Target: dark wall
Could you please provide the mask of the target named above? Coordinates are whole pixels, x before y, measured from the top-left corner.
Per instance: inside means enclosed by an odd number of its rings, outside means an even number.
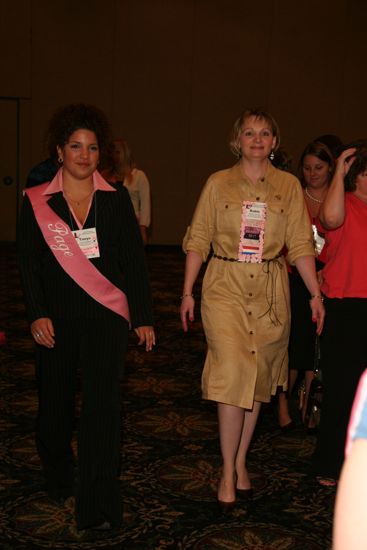
[[[283,144],[296,161],[305,143],[323,133],[338,133],[344,141],[367,135],[367,113],[364,105],[367,76],[365,71],[367,4],[364,0],[266,0],[259,2],[242,0],[60,0],[55,3],[48,0],[0,0],[0,46],[5,55],[0,56],[0,96],[27,96],[23,103],[22,159],[21,176],[23,181],[29,166],[45,157],[41,138],[49,116],[57,106],[73,101],[83,101],[96,104],[107,112],[116,135],[127,137],[140,167],[145,170],[151,182],[153,201],[153,224],[151,242],[159,244],[176,244],[180,242],[204,181],[211,172],[229,166],[234,160],[227,147],[228,136],[234,120],[243,107],[259,105],[269,108],[280,124]]]

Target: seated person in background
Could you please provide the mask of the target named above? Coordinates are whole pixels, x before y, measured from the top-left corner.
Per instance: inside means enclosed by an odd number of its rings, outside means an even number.
[[[115,139],[112,144],[109,166],[101,174],[108,182],[113,183],[121,182],[128,190],[139,224],[142,237],[144,244],[147,244],[148,238],[148,228],[150,224],[151,216],[151,211],[150,188],[149,182],[144,172],[138,169],[132,156],[130,148],[126,141],[122,139]]]
[[[47,159],[39,163],[32,168],[28,174],[25,187],[27,188],[35,186],[52,180],[56,174],[60,166],[51,158],[47,158]]]
[[[367,548],[367,515],[365,506],[367,499],[367,471],[366,467],[367,461],[367,369],[360,380],[353,406],[348,430],[345,461],[342,470],[336,500],[333,534],[333,550],[361,550]]]

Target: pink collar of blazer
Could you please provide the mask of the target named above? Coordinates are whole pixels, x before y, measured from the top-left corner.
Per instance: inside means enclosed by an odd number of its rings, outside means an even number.
[[[56,174],[52,181],[48,183],[44,188],[43,193],[44,195],[48,195],[53,194],[59,192],[63,192],[63,168],[61,167]],[[93,181],[94,191],[98,190],[115,192],[116,190],[102,177],[100,173],[96,170],[93,174]]]
[[[129,309],[126,294],[114,285],[90,262],[81,250],[68,226],[50,207],[47,203],[50,194],[62,191],[62,171],[60,168],[52,182],[43,184],[24,190],[32,205],[35,217],[47,244],[64,271],[84,290],[95,300],[126,319],[130,323]],[[93,175],[94,190],[116,191],[96,171]]]

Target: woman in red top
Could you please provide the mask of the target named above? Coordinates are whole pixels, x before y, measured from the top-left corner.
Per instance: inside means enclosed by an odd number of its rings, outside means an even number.
[[[367,148],[348,148],[338,158],[335,173],[326,198],[320,210],[320,219],[326,230],[326,263],[323,273],[322,291],[325,295],[326,317],[325,329],[321,341],[321,369],[323,374],[324,390],[321,419],[313,463],[315,471],[321,484],[333,484],[338,479],[343,460],[343,455],[348,421],[358,381],[367,364],[367,341],[365,327],[367,313]]]
[[[309,293],[300,275],[295,267],[289,267],[289,277],[291,297],[291,328],[289,346],[289,387],[288,392],[280,392],[279,397],[278,408],[279,426],[285,432],[295,425],[290,416],[287,396],[292,392],[300,371],[304,372],[305,378],[305,395],[302,410],[302,420],[305,421],[309,391],[314,376],[313,372],[316,337],[316,333],[314,324],[307,313],[309,309]],[[320,142],[315,141],[308,144],[304,150],[299,163],[299,176],[304,192],[304,198],[313,228],[316,258],[316,268],[318,272],[323,266],[320,255],[324,242],[324,231],[319,221],[319,211],[327,192],[334,169],[334,161],[332,155],[327,146]]]

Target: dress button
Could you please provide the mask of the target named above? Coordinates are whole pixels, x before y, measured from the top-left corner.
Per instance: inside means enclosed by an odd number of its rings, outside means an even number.
[[[255,354],[255,351],[253,350],[250,352],[253,354]]]
[[[252,312],[250,311],[249,310],[248,315],[252,315]]]
[[[256,200],[259,201],[260,201],[260,197],[256,197]]]
[[[255,276],[252,274],[251,273],[250,278],[253,278]]]
[[[252,335],[253,335],[253,331],[250,331],[249,334]]]
[[[259,180],[262,182],[266,181],[265,180],[265,178],[263,177]]]
[[[254,295],[250,292],[249,295],[250,297]]]

